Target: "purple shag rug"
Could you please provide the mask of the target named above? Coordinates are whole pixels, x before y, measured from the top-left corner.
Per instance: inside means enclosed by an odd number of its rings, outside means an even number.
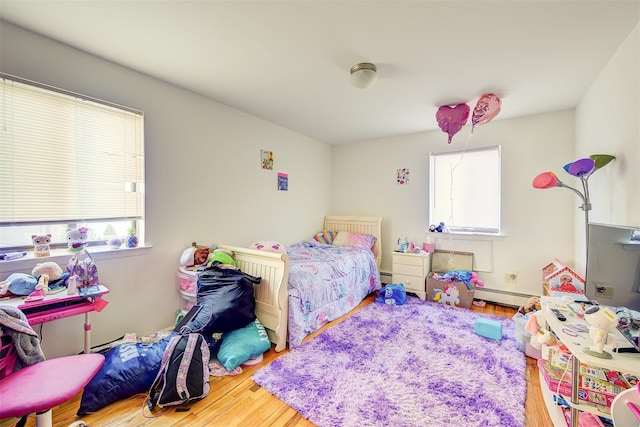
[[[396,306],[374,303],[257,371],[252,377],[255,382],[299,412],[303,416],[318,426],[421,426],[498,426],[521,427],[525,425],[524,406],[526,394],[526,357],[516,346],[514,322],[510,319],[499,318],[408,297],[406,305]],[[503,340],[497,341],[474,334],[475,320],[478,316],[499,321],[503,324]]]

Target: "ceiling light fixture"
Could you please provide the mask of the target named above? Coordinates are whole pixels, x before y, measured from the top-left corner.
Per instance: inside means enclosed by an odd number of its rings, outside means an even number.
[[[377,79],[377,69],[375,65],[371,63],[359,63],[353,66],[352,66],[350,71],[352,84],[357,88],[361,89],[365,89],[371,87],[376,83]]]

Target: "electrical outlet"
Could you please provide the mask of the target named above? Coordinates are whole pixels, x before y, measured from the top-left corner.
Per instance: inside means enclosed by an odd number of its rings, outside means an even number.
[[[614,295],[614,289],[613,287],[601,286],[597,286],[596,288],[597,294],[599,297],[607,299],[613,299]]]
[[[516,272],[508,272],[510,273],[505,273],[504,278],[504,282],[507,284],[517,284],[517,282],[518,276]]]

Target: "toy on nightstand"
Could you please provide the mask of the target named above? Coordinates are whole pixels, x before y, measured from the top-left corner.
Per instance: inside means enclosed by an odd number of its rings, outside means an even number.
[[[408,251],[409,247],[409,242],[407,237],[405,235],[404,241],[401,241],[400,237],[397,242],[398,248],[394,251],[398,252],[405,253]]]
[[[45,235],[32,235],[32,242],[34,245],[34,257],[42,257],[50,255],[50,245],[52,234],[47,234]]]
[[[72,252],[78,252],[85,248],[88,244],[87,240],[88,238],[88,232],[89,230],[85,227],[80,227],[68,231],[66,234],[66,238],[68,242],[68,250]]]

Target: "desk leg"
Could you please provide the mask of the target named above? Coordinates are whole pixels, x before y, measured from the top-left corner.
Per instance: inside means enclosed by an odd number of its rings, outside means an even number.
[[[571,402],[574,404],[571,408],[571,427],[579,427],[579,410],[575,407],[579,402],[578,392],[579,386],[580,366],[580,362],[574,354],[572,358],[571,373],[572,377],[571,380],[572,384],[571,393]]]
[[[90,314],[88,311],[86,314],[85,312],[84,334],[84,354],[89,354],[91,346],[90,339],[91,324],[90,321]]]

